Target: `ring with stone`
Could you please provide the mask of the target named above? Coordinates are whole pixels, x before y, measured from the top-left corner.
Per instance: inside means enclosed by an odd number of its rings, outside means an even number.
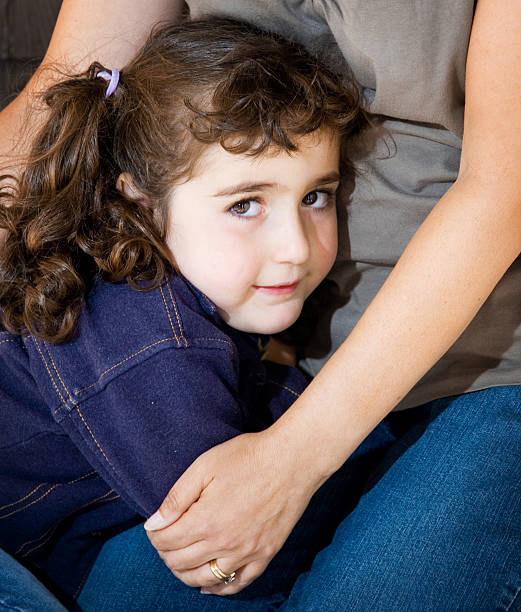
[[[228,584],[232,582],[236,579],[236,571],[231,572],[230,574],[226,574],[219,566],[216,559],[214,559],[209,562],[210,569],[215,577],[222,581],[223,583]]]

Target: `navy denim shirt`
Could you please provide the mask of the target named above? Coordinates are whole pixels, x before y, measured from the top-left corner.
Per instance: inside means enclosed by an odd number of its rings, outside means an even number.
[[[181,276],[173,276],[152,292],[137,292],[124,283],[97,283],[89,295],[73,340],[56,346],[28,335],[21,337],[0,331],[0,545],[28,567],[66,602],[77,594],[104,540],[155,511],[176,479],[203,451],[242,432],[259,430],[271,424],[296,398],[307,383],[300,371],[261,360],[263,338],[234,330],[224,324],[212,303]]]

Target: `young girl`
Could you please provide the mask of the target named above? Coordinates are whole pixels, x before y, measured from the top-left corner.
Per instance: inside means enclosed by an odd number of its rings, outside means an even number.
[[[0,226],[6,230],[0,258],[0,304],[3,328],[0,332],[0,462],[2,466],[0,518],[1,545],[46,582],[66,602],[76,597],[104,540],[153,512],[161,503],[171,485],[204,450],[241,432],[261,430],[273,422],[298,396],[306,381],[298,370],[261,360],[268,336],[292,325],[299,315],[304,301],[329,271],[336,254],[335,192],[339,184],[339,163],[350,165],[340,140],[357,133],[366,123],[353,88],[294,45],[236,22],[213,20],[159,28],[121,73],[94,63],[87,72],[51,87],[43,96],[49,113],[18,182],[9,181],[1,193]],[[222,571],[215,564],[210,569],[217,577]]]

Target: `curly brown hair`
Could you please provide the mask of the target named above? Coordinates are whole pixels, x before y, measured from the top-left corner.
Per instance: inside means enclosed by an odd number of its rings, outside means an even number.
[[[365,126],[368,118],[360,106],[357,89],[306,53],[302,47],[244,24],[222,19],[209,19],[157,28],[133,60],[123,69],[117,91],[106,99],[106,81],[96,76],[104,67],[94,62],[87,71],[58,83],[43,94],[48,119],[37,136],[19,180],[3,176],[5,186],[0,190],[0,227],[7,231],[0,255],[0,304],[2,325],[13,333],[31,333],[49,342],[61,342],[72,336],[86,295],[97,275],[113,283],[125,279],[139,291],[158,287],[166,271],[176,267],[165,243],[167,201],[175,184],[190,177],[204,148],[216,142],[232,153],[259,155],[272,146],[289,152],[297,149],[298,138],[325,126],[344,136],[353,136]],[[121,173],[128,173],[143,198],[133,200],[119,192],[115,184]],[[342,160],[349,166],[348,154]]]

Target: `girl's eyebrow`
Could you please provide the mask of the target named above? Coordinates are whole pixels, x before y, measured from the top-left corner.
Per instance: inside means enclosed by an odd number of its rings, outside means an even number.
[[[213,195],[213,197],[220,197],[255,192],[275,187],[276,183],[256,183],[244,182],[224,189]],[[338,182],[340,179],[340,175],[337,171],[318,178],[313,182],[313,185],[321,185]]]
[[[316,185],[322,185],[339,182],[341,177],[339,172],[335,171],[335,172],[325,175],[316,179],[317,180],[313,183]]]
[[[273,183],[255,183],[245,182],[235,185],[231,186],[220,191],[212,196],[215,197],[228,196],[235,195],[241,193],[248,193],[258,191],[265,189],[274,187],[276,185]]]

